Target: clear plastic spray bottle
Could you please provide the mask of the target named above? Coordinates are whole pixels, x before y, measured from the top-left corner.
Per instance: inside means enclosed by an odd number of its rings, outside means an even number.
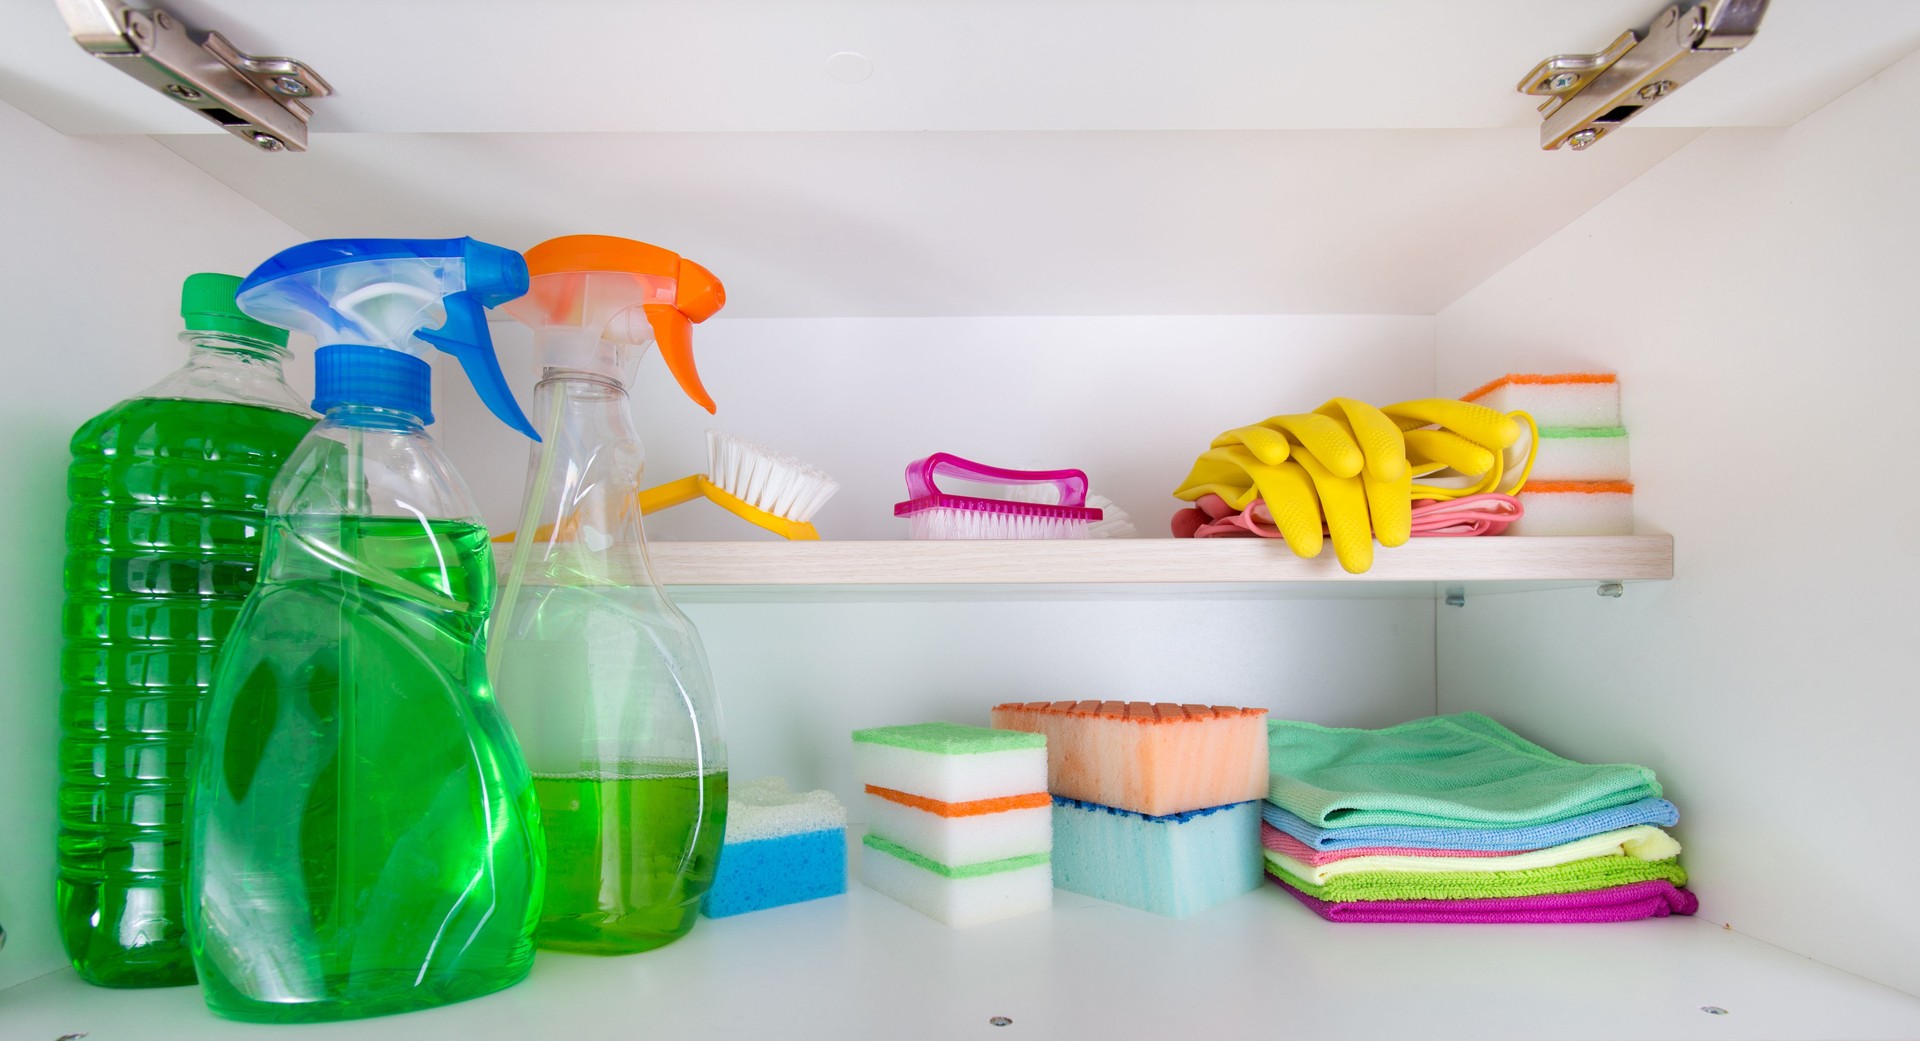
[[[717,864],[727,803],[727,773],[718,702],[699,634],[654,578],[648,561],[639,504],[644,455],[630,412],[627,386],[648,344],[654,340],[683,389],[709,412],[713,407],[692,365],[691,325],[719,310],[725,300],[720,282],[698,265],[646,243],[603,236],[571,236],[548,241],[526,252],[532,289],[505,309],[534,330],[542,374],[533,402],[541,442],[533,451],[525,502],[491,639],[496,689],[533,770],[547,841],[547,882],[537,941],[543,947],[601,954],[631,953],[664,945],[689,932]]]

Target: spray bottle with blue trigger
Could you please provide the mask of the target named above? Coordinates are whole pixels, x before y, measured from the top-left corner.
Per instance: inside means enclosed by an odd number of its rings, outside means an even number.
[[[318,424],[289,459],[272,489],[261,571],[217,666],[197,755],[188,903],[190,940],[207,1003],[222,1016],[257,1021],[317,1021],[385,1014],[464,1000],[512,985],[529,971],[543,882],[543,846],[530,774],[487,681],[484,636],[496,574],[486,531],[464,483],[431,435],[430,353],[454,355],[488,408],[512,427],[536,436],[506,385],[485,327],[485,309],[520,296],[529,287],[525,261],[514,251],[465,238],[444,240],[358,239],[309,242],[274,255],[242,283],[236,301],[250,316],[314,336]]]

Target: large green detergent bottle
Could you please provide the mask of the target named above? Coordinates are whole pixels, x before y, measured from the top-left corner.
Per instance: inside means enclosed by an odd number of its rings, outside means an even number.
[[[149,389],[83,424],[71,441],[60,722],[56,912],[68,956],[83,980],[116,987],[185,985],[196,979],[185,936],[183,853],[191,751],[217,654],[256,578],[269,489],[276,473],[315,420],[282,377],[287,333],[247,318],[234,303],[239,277],[205,272],[188,277],[181,294],[188,362]]]
[[[435,348],[454,355],[496,416],[532,435],[497,366],[482,310],[525,293],[528,273],[519,253],[472,239],[315,241],[279,253],[252,273],[237,294],[248,315],[314,336],[318,424],[300,444],[273,486],[261,576],[221,657],[198,752],[188,890],[188,931],[207,1005],[222,1016],[253,1021],[319,1021],[387,1014],[455,1002],[509,987],[530,969],[543,880],[543,847],[531,778],[487,680],[484,635],[495,583],[488,536],[467,489],[425,426],[431,422],[429,353]]]

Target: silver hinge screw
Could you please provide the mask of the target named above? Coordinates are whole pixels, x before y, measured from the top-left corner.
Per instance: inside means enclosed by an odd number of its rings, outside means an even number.
[[[310,96],[312,92],[308,85],[296,77],[290,76],[279,76],[271,81],[272,88],[276,93],[289,97],[302,98]]]
[[[286,146],[280,139],[271,134],[263,132],[257,132],[252,135],[252,140],[261,150],[269,152],[277,152],[285,150]]]
[[[1552,91],[1566,91],[1578,83],[1578,76],[1570,72],[1563,72],[1552,76],[1547,85]]]
[[[1603,597],[1619,599],[1624,595],[1624,584],[1617,582],[1601,583],[1597,588],[1597,594]]]
[[[202,92],[189,86],[177,83],[168,85],[165,89],[168,93],[183,101],[196,101],[204,98]]]
[[[1594,144],[1600,137],[1600,131],[1590,128],[1579,131],[1569,138],[1569,142],[1574,151],[1583,150]]]
[[[1638,92],[1639,97],[1645,100],[1653,100],[1664,96],[1672,91],[1676,85],[1671,81],[1663,80],[1644,85]]]

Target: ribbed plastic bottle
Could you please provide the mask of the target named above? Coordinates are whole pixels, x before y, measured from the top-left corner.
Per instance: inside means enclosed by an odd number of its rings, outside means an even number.
[[[196,978],[185,937],[183,853],[192,747],[219,649],[254,584],[261,549],[268,489],[282,464],[315,420],[283,379],[287,332],[249,319],[234,304],[237,276],[202,272],[187,278],[181,295],[188,363],[154,386],[85,423],[71,441],[60,722],[56,910],[67,954],[82,979],[105,987],[190,985]]]
[[[518,253],[471,239],[317,241],[283,251],[254,271],[237,293],[248,314],[315,336],[317,425],[300,444],[273,486],[260,582],[246,602],[218,666],[198,756],[188,894],[189,933],[206,1003],[221,1016],[258,1022],[336,1020],[407,1011],[476,997],[514,984],[530,969],[541,892],[543,850],[531,777],[487,681],[484,632],[496,587],[488,536],[464,484],[425,426],[432,422],[428,356],[435,348],[457,356],[484,402],[507,423],[531,434],[497,366],[482,310],[526,291],[526,267]]]
[[[494,666],[500,696],[534,770],[546,837],[548,873],[538,943],[547,948],[615,955],[659,947],[689,932],[717,865],[727,805],[727,771],[718,700],[700,636],[649,571],[639,500],[644,455],[630,412],[627,385],[647,346],[655,340],[683,389],[710,412],[713,407],[692,364],[691,325],[717,311],[725,300],[720,282],[698,265],[646,243],[603,236],[568,236],[529,249],[532,290],[504,308],[534,329],[543,376],[535,391],[535,416],[543,441],[533,449],[524,508],[494,630]]]

